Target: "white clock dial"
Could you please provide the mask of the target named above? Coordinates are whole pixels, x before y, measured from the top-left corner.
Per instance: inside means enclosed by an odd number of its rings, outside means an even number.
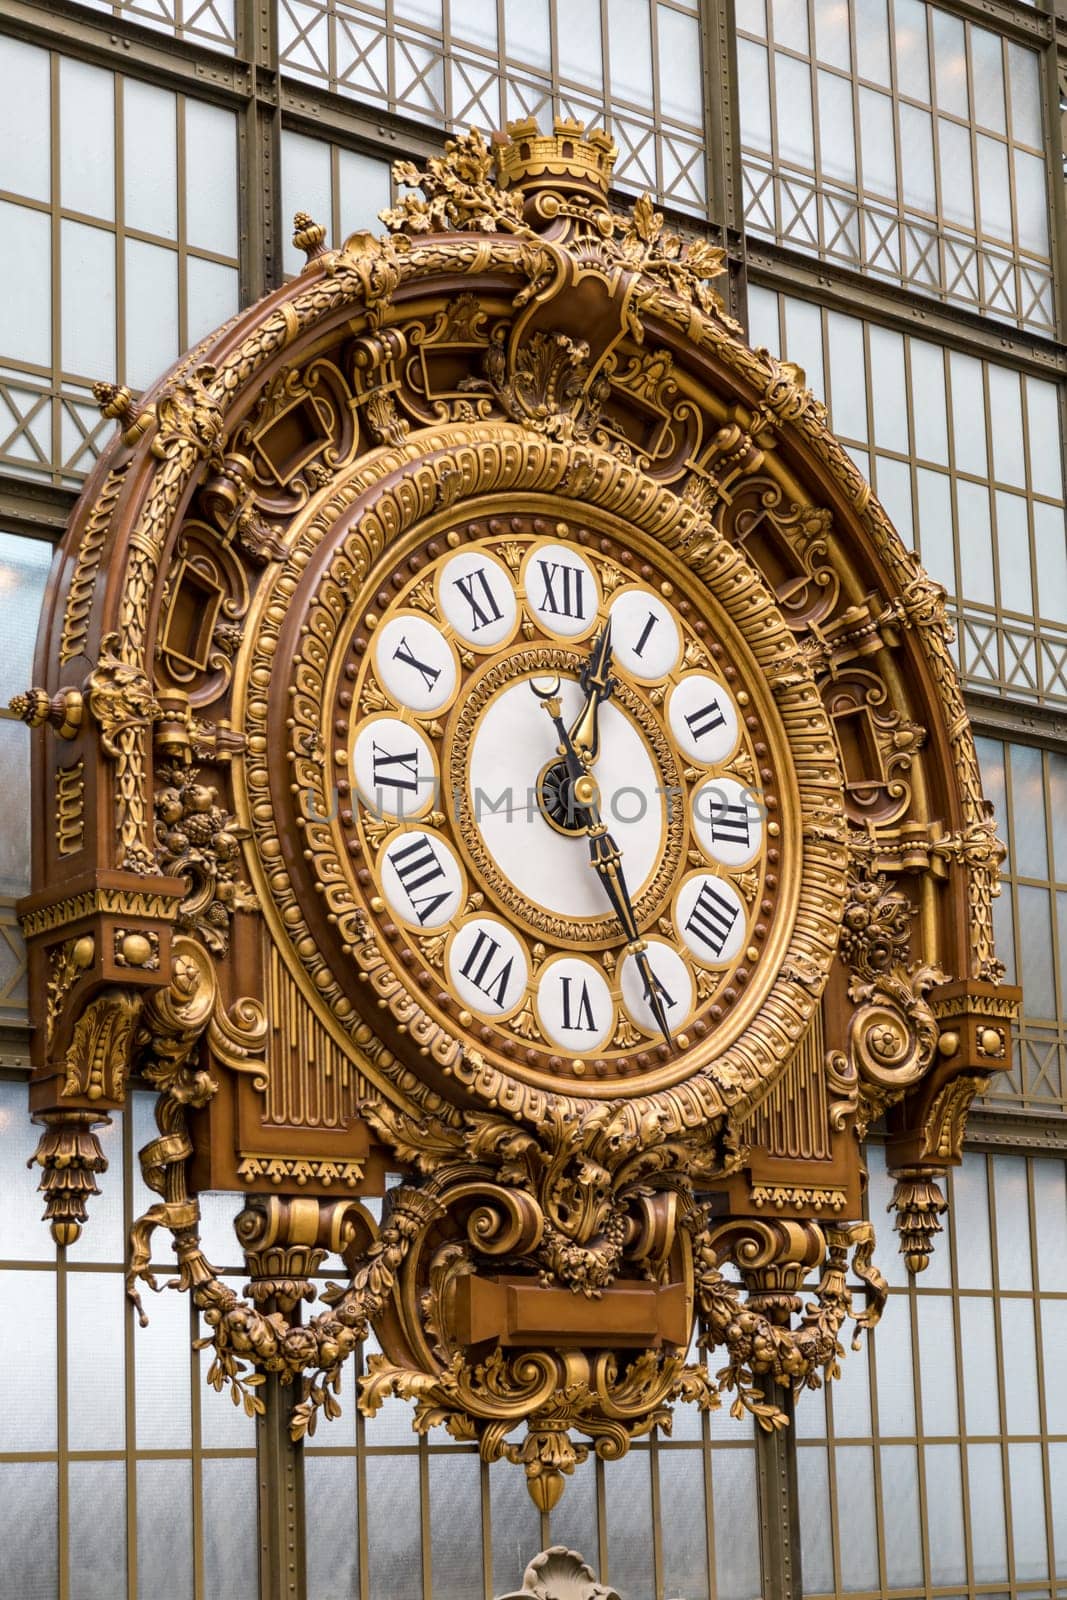
[[[711,777],[693,795],[691,804],[693,829],[703,850],[713,859],[731,867],[745,866],[759,855],[763,838],[763,811],[752,791],[733,779],[722,777]]]
[[[612,627],[612,660],[641,682],[658,682],[675,668],[681,656],[682,646],[680,630],[671,611],[650,589],[623,589],[612,600],[609,610]]]
[[[389,695],[400,704],[420,714],[432,713],[449,703],[455,690],[457,679],[457,664],[453,651],[436,626],[426,618],[409,613],[391,618],[376,636],[374,647],[375,665],[380,682]]]
[[[659,990],[660,998],[672,1033],[685,1024],[693,1009],[695,997],[694,981],[688,965],[674,947],[659,939],[646,940],[648,963]],[[644,980],[634,955],[627,955],[620,966],[620,981],[623,1003],[632,1021],[646,1033],[659,1035],[659,1025],[645,996]]]
[[[730,882],[708,874],[696,873],[684,881],[675,900],[675,925],[681,937],[696,959],[705,966],[720,967],[728,965],[741,950],[746,937],[747,919],[744,903]]]
[[[489,553],[481,550],[466,550],[458,553],[444,562],[437,579],[438,603],[442,614],[455,633],[472,646],[482,649],[495,647],[510,638],[516,626],[518,613],[517,602],[511,579],[505,567]]]
[[[556,636],[575,637],[589,630],[596,620],[599,603],[599,586],[591,567],[572,547],[561,545],[535,546],[526,560],[523,576],[527,605],[545,629]]]
[[[450,943],[447,958],[449,976],[456,994],[466,1006],[484,1016],[494,1018],[505,1017],[515,1010],[523,999],[530,977],[525,947],[505,923],[494,918],[476,918],[464,923]]]
[[[450,921],[460,910],[464,894],[464,876],[452,850],[438,835],[413,828],[397,833],[384,844],[378,857],[383,893],[390,908],[398,919],[421,929],[436,929]]]
[[[559,957],[548,962],[539,970],[536,1000],[536,1013],[543,1032],[552,1042],[576,1056],[601,1048],[614,1029],[615,1013],[610,988],[601,970],[588,960],[571,957]]]
[[[360,799],[375,815],[395,819],[416,817],[431,808],[436,790],[436,770],[431,747],[420,732],[397,718],[383,716],[364,721],[355,740],[352,758],[353,774]]]
[[[470,749],[467,803],[474,827],[499,871],[529,901],[566,919],[602,919],[608,908],[603,888],[590,864],[586,837],[559,833],[546,820],[538,804],[536,786],[544,768],[558,759],[557,736],[528,679],[520,679],[494,697],[478,724]],[[637,897],[661,861],[666,833],[666,810],[661,777],[640,729],[614,701],[599,708],[601,751],[595,770],[602,815],[622,853],[631,896]],[[569,725],[585,701],[578,683],[565,678],[560,686],[563,720]]]
[[[669,696],[667,709],[670,728],[679,746],[690,759],[703,765],[712,765],[728,759],[736,747],[739,734],[739,717],[730,693],[721,682],[706,673],[690,672],[676,685]]]

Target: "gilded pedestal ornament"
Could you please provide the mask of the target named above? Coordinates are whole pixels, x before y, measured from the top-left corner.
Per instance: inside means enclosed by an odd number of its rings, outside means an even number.
[[[525,120],[490,144],[475,131],[395,176],[408,188],[379,239],[362,232],[334,247],[308,214],[295,218],[301,275],[181,361],[144,408],[114,388],[98,396],[120,429],[73,516],[41,643],[46,682],[14,702],[34,732],[35,889],[21,907],[35,1017],[33,1097],[48,1214],[61,1244],[76,1238],[104,1161],[92,1128],[122,1106],[131,1070],[156,1089],[158,1134],[140,1154],[154,1202],[130,1237],[129,1293],[149,1284],[152,1230],[166,1227],[213,1353],[208,1380],[257,1413],[268,1372],[292,1393],[294,1438],[338,1413],[342,1365],[372,1332],[377,1340],[357,1401],[370,1414],[391,1392],[412,1399],[417,1430],[438,1425],[519,1466],[544,1512],[589,1450],[611,1461],[685,1400],[784,1425],[783,1392],[837,1376],[843,1325],[873,1326],[885,1296],[861,1199],[865,1132],[884,1115],[902,1250],[912,1271],[926,1264],[971,1100],[1004,1063],[1018,992],[1001,985],[990,915],[1000,857],[945,632],[943,597],[901,545],[795,365],[747,347],[715,288],[724,252],[670,232],[645,196],[623,216],[610,207],[611,139],[564,118],[546,135]],[[198,1191],[241,1191],[247,1292],[223,1284],[198,1240]],[[523,1593],[605,1595],[578,1556],[552,1549],[531,1566]],[[300,1321],[327,1251],[340,1255],[346,1276]],[[725,1365],[686,1362],[693,1335]],[[361,1200],[385,1196],[381,1222]]]

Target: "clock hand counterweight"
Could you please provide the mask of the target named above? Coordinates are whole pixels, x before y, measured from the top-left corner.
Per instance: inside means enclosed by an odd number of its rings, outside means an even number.
[[[663,1002],[663,988],[650,967],[645,942],[641,937],[621,863],[621,853],[600,815],[598,785],[588,770],[598,751],[599,742],[595,712],[601,698],[610,693],[611,680],[607,673],[607,661],[610,657],[610,638],[605,648],[602,642],[608,634],[607,628],[595,643],[592,661],[599,656],[590,675],[587,702],[575,726],[581,731],[591,719],[590,743],[579,745],[572,729],[569,733],[562,719],[558,677],[544,688],[531,681],[531,688],[544,705],[556,731],[575,806],[584,818],[582,829],[587,836],[590,859],[624,931],[629,955],[633,956],[644,987],[644,997],[668,1045],[674,1044]]]

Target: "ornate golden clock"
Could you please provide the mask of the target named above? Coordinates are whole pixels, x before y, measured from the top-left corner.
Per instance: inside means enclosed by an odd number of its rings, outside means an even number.
[[[297,218],[306,271],[197,349],[145,400],[105,387],[99,399],[120,430],[76,511],[46,609],[38,660],[47,683],[16,702],[36,727],[34,893],[22,904],[37,1027],[33,1097],[48,1214],[61,1244],[76,1238],[104,1161],[93,1130],[136,1070],[157,1089],[159,1134],[140,1154],[156,1202],[134,1230],[129,1283],[150,1280],[151,1230],[165,1225],[215,1351],[210,1380],[261,1408],[253,1367],[295,1389],[294,1436],[336,1411],[342,1364],[373,1330],[381,1346],[360,1384],[367,1412],[393,1391],[416,1400],[416,1420],[521,1463],[543,1511],[589,1447],[610,1460],[687,1398],[711,1407],[725,1389],[769,1429],[785,1421],[776,1396],[835,1372],[843,1321],[873,1322],[884,1294],[861,1205],[863,1134],[883,1114],[908,1265],[924,1266],[943,1205],[936,1174],[957,1159],[969,1100],[1004,1061],[1016,992],[1002,987],[991,935],[998,852],[949,646],[943,598],[893,532],[796,369],[746,345],[710,281],[726,269],[722,251],[670,234],[645,197],[623,218],[608,207],[611,141],[564,120],[546,137],[522,122],[491,151],[474,133],[401,182],[422,188],[384,216],[390,232],[326,249],[323,228]],[[222,1187],[247,1194],[237,1229],[250,1268],[250,1299],[225,1284],[199,1248],[197,1192]],[[329,1250],[341,1255],[348,1278],[304,1324],[294,1313]],[[718,1372],[686,1358],[694,1337],[726,1352]],[[822,1272],[800,1325],[791,1324],[811,1269]],[[358,1197],[387,1195],[380,1224]],[[852,1266],[868,1304],[853,1313]]]

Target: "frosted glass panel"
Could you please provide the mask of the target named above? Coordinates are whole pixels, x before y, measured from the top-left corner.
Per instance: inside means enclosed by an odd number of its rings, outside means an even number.
[[[0,266],[6,291],[0,297],[0,355],[43,366],[50,364],[52,352],[51,317],[51,226],[49,216],[0,200]],[[23,270],[26,262],[33,262],[33,271]]]
[[[228,255],[237,254],[237,175],[236,120],[232,112],[188,99],[184,106],[186,163],[186,226],[189,242],[194,246]]]
[[[646,1450],[632,1450],[622,1460],[608,1464],[605,1473],[608,1538],[608,1573],[611,1583],[625,1593],[642,1594],[652,1593],[654,1586],[652,1555],[652,1517],[650,1459]]]
[[[339,154],[339,208],[341,231],[344,235],[362,229],[376,233],[382,230],[378,215],[391,204],[390,164],[356,152],[341,150]]]
[[[847,1590],[872,1588],[878,1583],[878,1558],[877,1539],[871,1535],[876,1526],[876,1502],[872,1448],[838,1447],[835,1453],[838,1527],[843,1587]]]
[[[993,1163],[999,1281],[1001,1290],[1028,1290],[1031,1286],[1031,1250],[1027,1180],[1027,1165],[1024,1157],[997,1155]],[[1015,751],[1013,751],[1013,773],[1015,768]]]
[[[257,1484],[255,1459],[209,1459],[202,1463],[204,1510],[204,1595],[226,1596],[226,1600],[257,1600],[260,1593],[257,1572]]]
[[[0,656],[0,703],[29,684],[38,620],[47,576],[52,562],[53,546],[47,541],[0,533],[0,599],[4,620],[4,646]],[[5,1230],[0,1221],[0,1241]],[[0,1258],[5,1254],[0,1242]]]
[[[334,1600],[338,1596],[357,1596],[359,1592],[357,1472],[356,1458],[352,1456],[331,1457],[308,1454],[305,1458],[305,1512],[308,1600]]]
[[[883,1514],[886,1533],[885,1554],[888,1583],[894,1588],[922,1584],[922,1553],[920,1531],[919,1490],[917,1450],[910,1446],[882,1447],[881,1460]]]
[[[974,88],[975,121],[1002,134],[1006,132],[1005,99],[1001,38],[986,29],[976,27],[971,29],[971,60]]]
[[[68,221],[61,223],[62,274],[62,361],[67,371],[90,380],[113,380],[115,376],[115,236],[100,229]],[[93,316],[84,315],[87,303],[92,305]]]
[[[998,1398],[996,1326],[992,1299],[967,1296],[960,1299],[959,1306],[962,1374],[964,1390],[965,1427],[968,1436],[994,1435],[1000,1433],[1000,1411]]]
[[[115,215],[115,154],[114,121],[115,80],[113,73],[74,60],[62,59],[60,65],[60,195],[63,208],[110,220]]]
[[[125,80],[124,87],[125,214],[127,227],[173,239],[177,239],[177,108],[175,96],[168,91],[133,80]]]
[[[0,1271],[0,1324],[4,1329],[3,1343],[4,1359],[0,1366],[0,1452],[46,1452],[57,1447],[56,1362],[56,1286],[53,1272]]]
[[[703,1463],[699,1455],[686,1451],[663,1450],[658,1456],[658,1468],[661,1506],[669,1509],[660,1521],[665,1594],[684,1595],[687,1600],[709,1600],[707,1520]]]
[[[49,59],[47,51],[11,38],[0,38],[0,189],[46,202],[51,192],[50,86]]]
[[[754,1451],[720,1451],[714,1456],[712,1476],[715,1527],[720,1530],[728,1530],[728,1536],[716,1539],[716,1572],[718,1600],[753,1600],[762,1590],[760,1564],[758,1523],[752,1509],[758,1505]]]
[[[179,355],[178,324],[178,258],[176,252],[129,238],[126,242],[126,378],[136,388],[146,388],[157,380]]]
[[[848,80],[835,73],[820,71],[818,77],[819,130],[822,167],[827,175],[847,183],[854,183],[856,174],[852,87]]]
[[[5,1585],[18,1600],[58,1600],[58,1540],[42,1538],[42,1530],[58,1525],[58,1490],[57,1467],[49,1462],[0,1463],[0,1537]]]
[[[978,1582],[1003,1582],[1007,1576],[1007,1554],[1004,1515],[1004,1491],[1001,1450],[999,1445],[970,1445],[967,1452],[973,1553],[975,1577]]]
[[[138,1600],[194,1600],[192,1507],[192,1474],[190,1462],[178,1460],[146,1460],[138,1462],[136,1470],[137,1506]]]
[[[15,896],[27,893],[29,889],[29,729],[23,724],[3,719],[0,723],[0,792],[4,795],[8,813],[7,825],[0,831],[0,893]],[[29,1190],[34,1186],[23,1176],[22,1181]]]
[[[746,39],[738,39],[739,96],[743,142],[750,147],[768,153],[771,143],[771,124],[768,73],[768,53],[764,47]]]
[[[959,1447],[955,1445],[934,1445],[925,1447],[926,1487],[926,1509],[930,1548],[930,1580],[935,1586],[966,1582],[966,1570]]]
[[[239,310],[239,277],[237,269],[189,256],[187,263],[187,296],[188,348],[221,325]]]
[[[437,1456],[431,1460],[429,1490],[433,1600],[465,1600],[481,1586],[481,1491],[479,1458],[473,1454],[462,1456]]]
[[[776,92],[780,150],[783,158],[809,171],[813,169],[814,157],[810,72],[807,65],[776,51],[775,58]]]
[[[69,1488],[70,1546],[77,1557],[70,1562],[70,1600],[115,1600],[126,1592],[126,1467],[122,1461],[71,1462],[68,1468]]]

